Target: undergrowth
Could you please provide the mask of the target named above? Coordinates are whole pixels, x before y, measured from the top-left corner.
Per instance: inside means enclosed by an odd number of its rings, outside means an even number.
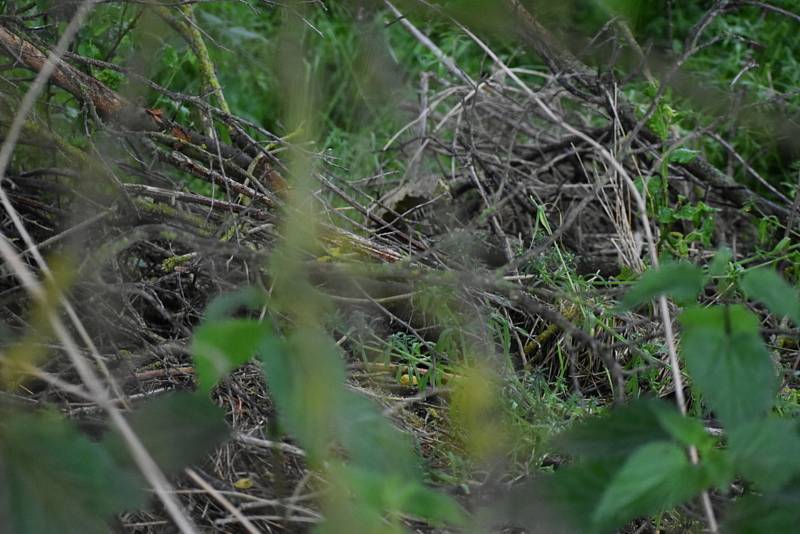
[[[800,511],[798,356],[800,245],[797,240],[798,126],[798,2],[568,1],[548,4],[507,0],[504,8],[524,10],[551,30],[543,39],[536,26],[478,2],[398,3],[399,15],[387,4],[324,2],[315,5],[212,1],[182,6],[97,3],[63,59],[75,69],[54,78],[29,114],[2,178],[4,201],[0,279],[0,531],[16,533],[207,530],[259,532],[277,528],[338,532],[469,531],[635,531],[790,532]],[[13,61],[4,67],[1,123],[5,142],[36,67],[10,45],[9,34],[50,51],[75,10],[46,0],[25,6],[1,1],[0,36]],[[98,80],[147,120],[105,111],[87,78]]]

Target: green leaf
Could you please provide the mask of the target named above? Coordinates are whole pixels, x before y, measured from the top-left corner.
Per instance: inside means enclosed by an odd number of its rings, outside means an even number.
[[[727,307],[695,308],[687,310],[680,315],[679,320],[683,326],[682,351],[693,385],[725,425],[735,426],[743,422],[765,416],[772,407],[777,390],[778,382],[773,362],[759,334],[759,319],[741,305]]]
[[[161,468],[170,473],[177,473],[180,469],[203,460],[213,449],[227,439],[229,432],[222,410],[213,404],[205,395],[181,392],[171,394],[149,401],[129,415],[127,419],[136,434]],[[108,438],[109,447],[117,454],[127,459],[127,450],[118,436],[113,435]]]
[[[686,446],[694,445],[701,451],[710,451],[716,444],[714,438],[707,433],[701,421],[694,418],[683,415],[678,410],[673,407],[667,407],[662,405],[654,411],[658,421],[662,428],[666,430],[675,440]]]
[[[270,326],[266,323],[253,320],[235,319],[209,321],[197,329],[193,338],[192,347],[192,352],[195,362],[195,369],[199,392],[209,393],[216,385],[220,379],[233,369],[245,363],[255,356],[255,352],[264,337],[269,331]]]
[[[622,467],[613,477],[601,497],[592,518],[596,526],[601,529],[621,526],[626,522],[638,516],[652,514],[668,509],[689,499],[705,488],[706,478],[700,468],[691,465],[684,450],[676,444],[668,442],[653,442],[642,447],[632,454]]]
[[[0,531],[10,534],[106,533],[110,529],[107,520],[117,513],[142,506],[146,496],[135,475],[119,467],[109,452],[102,446],[89,440],[72,425],[56,414],[48,413],[36,415],[4,412],[0,421]]]
[[[726,533],[739,534],[786,533],[795,532],[800,521],[800,481],[795,481],[792,487],[786,488],[777,494],[768,494],[761,496],[748,496],[737,501],[727,513],[721,531]]]
[[[284,428],[303,445],[312,457],[320,457],[338,435],[338,426],[345,400],[344,390],[345,376],[344,366],[333,344],[325,334],[314,329],[300,329],[293,333],[287,341],[269,335],[262,338],[258,353],[262,362],[269,390],[277,406],[279,419]]]
[[[646,302],[658,296],[665,294],[670,296],[679,302],[687,302],[694,301],[704,285],[702,270],[691,264],[683,262],[676,263],[664,263],[659,270],[647,270],[623,299],[622,304],[625,308],[629,309]]]
[[[729,436],[729,445],[738,469],[743,476],[757,485],[760,490],[765,491],[777,490],[794,477],[800,474],[800,436],[796,420],[773,418],[753,421],[733,429]]]
[[[389,510],[396,513],[406,514],[429,521],[436,525],[452,524],[457,525],[464,523],[464,513],[457,503],[450,497],[428,488],[414,479],[394,475],[390,477],[370,469],[363,469],[352,466],[346,466],[341,470],[351,489],[361,496],[364,502],[377,511]]]
[[[205,313],[205,321],[209,322],[227,319],[233,313],[240,309],[257,310],[266,304],[266,297],[264,291],[253,287],[246,287],[231,293],[221,295],[215,298],[207,307]]]
[[[520,527],[533,532],[595,532],[599,530],[592,524],[592,517],[598,499],[619,467],[616,463],[600,460],[559,468],[553,475],[542,475],[522,484],[513,486],[497,501],[493,502],[482,511],[483,515],[491,517],[495,530],[500,531],[510,526]]]
[[[682,147],[674,150],[669,153],[668,160],[670,163],[687,164],[692,162],[699,155],[699,151]]]
[[[592,417],[580,422],[556,438],[556,446],[565,453],[582,458],[595,459],[619,459],[624,458],[643,445],[656,441],[664,441],[670,439],[671,434],[661,422],[659,413],[673,409],[660,401],[653,399],[635,401],[625,406],[612,410],[607,414],[600,417]]]
[[[422,477],[417,464],[418,460],[413,451],[413,442],[409,436],[400,432],[381,413],[372,401],[352,392],[345,391],[343,401],[337,418],[336,433],[340,442],[348,452],[353,464],[371,470],[376,473],[390,473],[412,480]]]
[[[770,269],[762,268],[748,272],[742,277],[740,285],[749,298],[764,304],[771,312],[780,317],[789,317],[796,325],[800,327],[800,298],[796,289],[788,283],[777,273]]]

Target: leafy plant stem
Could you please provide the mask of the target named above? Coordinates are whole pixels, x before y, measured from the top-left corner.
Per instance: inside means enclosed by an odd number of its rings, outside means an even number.
[[[489,47],[467,28],[457,23],[462,30],[491,57],[494,62],[530,97],[551,121],[562,126],[565,130],[581,139],[593,147],[624,180],[636,203],[642,221],[653,269],[658,267],[658,256],[656,244],[647,214],[647,203],[636,187],[634,182],[620,161],[595,139],[583,132],[573,127],[554,113],[529,86],[524,83]],[[682,414],[686,415],[686,406],[683,394],[683,383],[680,370],[672,325],[666,297],[662,295],[659,299],[660,313],[664,328],[676,393],[676,399]],[[706,490],[700,495],[710,532],[715,534],[719,531],[717,521]],[[699,460],[696,448],[690,446],[689,451],[690,460],[695,465]]]

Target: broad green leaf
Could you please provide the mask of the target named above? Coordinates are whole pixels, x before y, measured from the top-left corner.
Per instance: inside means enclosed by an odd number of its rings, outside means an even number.
[[[707,451],[712,449],[715,444],[714,438],[707,433],[701,421],[694,418],[683,415],[678,410],[673,407],[667,407],[662,404],[654,410],[658,421],[662,428],[666,430],[674,439],[686,446],[693,445],[702,451]]]
[[[796,421],[789,419],[768,418],[750,422],[731,430],[729,437],[729,446],[740,473],[747,479],[756,483],[759,489],[765,491],[777,490],[794,477],[800,475],[800,432]]]
[[[661,295],[667,295],[679,302],[690,302],[696,299],[704,284],[704,277],[701,269],[689,263],[681,262],[677,263],[664,263],[659,270],[647,270],[627,293],[623,299],[622,303],[624,307],[629,309],[649,301]]]
[[[110,528],[107,522],[114,514],[144,505],[146,496],[135,475],[119,467],[109,452],[100,444],[92,442],[72,425],[55,414],[49,413],[36,415],[4,412],[0,421],[0,531],[10,534],[108,533]]]
[[[705,451],[700,451],[701,456],[700,463],[707,479],[707,487],[715,487],[722,491],[727,491],[730,484],[736,477],[736,470],[735,461],[729,450],[717,448],[713,448]]]
[[[530,532],[553,533],[590,533],[599,531],[592,523],[592,515],[598,499],[619,467],[615,462],[599,460],[560,468],[553,474],[539,476],[527,482],[513,486],[498,498],[485,506],[479,515],[487,517],[493,527],[482,530],[487,532],[502,531],[511,526],[518,527]]]
[[[764,304],[771,312],[780,317],[789,317],[796,325],[800,326],[800,298],[796,289],[788,283],[776,272],[770,269],[762,268],[748,272],[742,277],[740,285],[749,298]]]
[[[687,164],[695,160],[699,154],[699,151],[682,147],[674,150],[669,153],[668,159],[670,163]]]
[[[173,473],[187,466],[200,461],[227,438],[229,433],[223,410],[212,404],[206,395],[181,392],[170,394],[147,402],[140,408],[135,410],[127,417],[134,431],[155,460],[163,470]],[[108,438],[108,445],[118,454],[124,453],[127,459],[127,450],[115,434]]]
[[[626,522],[638,516],[651,514],[671,508],[689,499],[705,488],[706,478],[699,467],[691,465],[683,448],[671,442],[655,442],[643,446],[631,455],[622,467],[613,477],[600,498],[592,518],[595,525],[601,529],[621,526]]]
[[[695,308],[687,310],[678,318],[683,326],[682,351],[693,385],[724,424],[734,426],[749,420],[764,417],[772,407],[778,384],[776,372],[770,356],[760,336],[758,318],[741,305],[727,307]]]
[[[285,342],[274,336],[263,336],[258,354],[262,362],[269,390],[276,404],[280,422],[287,431],[302,444],[313,457],[318,458],[326,451],[338,434],[338,426],[345,400],[344,390],[345,376],[344,366],[333,344],[322,332],[312,329],[303,329],[295,332]]]
[[[233,292],[216,297],[207,307],[205,311],[205,321],[209,322],[228,319],[236,311],[243,308],[253,311],[259,309],[266,304],[266,297],[264,291],[253,287],[246,287]]]
[[[363,469],[352,466],[345,466],[341,471],[352,489],[362,497],[363,501],[367,503],[374,509],[379,511],[386,510],[414,516],[431,522],[436,525],[451,524],[463,524],[464,520],[463,511],[453,499],[441,493],[432,490],[421,484],[418,480],[397,475],[388,476],[370,469]]]
[[[589,418],[580,422],[556,438],[556,445],[562,451],[577,457],[592,459],[615,459],[625,457],[643,445],[656,441],[662,441],[670,439],[670,433],[661,423],[657,414],[666,408],[659,400],[641,400],[613,410],[603,416]]]
[[[201,326],[196,330],[192,344],[192,352],[195,363],[195,370],[199,392],[209,393],[216,385],[220,379],[233,369],[245,363],[255,356],[255,352],[264,337],[269,331],[270,326],[266,323],[253,320],[237,319],[223,319],[209,322]]]
[[[739,534],[784,533],[796,532],[800,519],[800,481],[796,480],[793,485],[776,494],[767,494],[759,496],[751,495],[738,500],[727,513],[721,531],[726,533]]]
[[[415,454],[411,438],[394,427],[388,419],[380,412],[372,401],[352,392],[345,391],[336,429],[336,434],[342,445],[348,452],[354,465],[370,470],[377,474],[390,473],[401,476],[409,480],[421,479],[422,474],[418,468],[418,460]]]

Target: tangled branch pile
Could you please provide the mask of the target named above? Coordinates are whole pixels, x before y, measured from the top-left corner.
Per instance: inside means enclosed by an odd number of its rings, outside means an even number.
[[[160,23],[187,41],[201,76],[195,93],[177,92],[150,79],[143,52],[124,66],[71,48],[59,55],[51,35],[27,20],[65,17],[58,2],[46,12],[7,3],[0,24],[0,51],[5,57],[0,129],[13,155],[2,174],[4,263],[0,270],[0,314],[5,348],[31,339],[23,356],[6,350],[0,364],[6,386],[0,405],[52,405],[99,436],[109,424],[103,410],[130,407],[170,391],[193,389],[192,336],[214,298],[251,285],[268,294],[287,279],[307,280],[323,306],[309,305],[346,354],[350,387],[383,403],[398,425],[415,435],[431,464],[442,463],[447,451],[468,449],[454,424],[433,419],[437,409],[449,404],[456,382],[470,380],[461,366],[469,361],[510,388],[534,388],[534,376],[553,381],[567,376],[571,394],[600,403],[625,399],[627,378],[647,372],[655,395],[674,394],[668,350],[645,351],[642,346],[662,338],[663,323],[645,314],[606,314],[619,295],[610,279],[625,280],[659,259],[657,244],[703,262],[712,242],[735,246],[735,254],[746,256],[751,251],[756,218],[769,215],[793,232],[794,206],[784,194],[756,181],[749,189],[687,147],[688,138],[676,136],[662,105],[632,102],[611,73],[589,67],[567,50],[516,0],[507,0],[508,26],[548,67],[512,66],[466,27],[442,13],[485,56],[486,75],[474,79],[390,3],[383,16],[396,20],[439,64],[420,75],[416,100],[404,100],[408,121],[392,138],[383,139],[373,177],[352,177],[315,145],[276,134],[228,106],[191,5],[128,7],[138,13],[115,36],[119,42],[138,25]],[[176,481],[182,503],[195,523],[224,531],[245,516],[260,529],[302,529],[321,520],[319,496],[325,478],[307,468],[302,449],[276,439],[273,407],[257,364],[249,363],[222,381],[212,396],[225,410],[234,438],[221,446],[199,474],[191,469]],[[691,216],[718,218],[712,235],[690,242],[672,243],[647,205],[649,191],[684,206],[704,205],[708,210]],[[111,396],[108,402],[93,396],[61,333],[48,326],[47,315],[61,296],[65,328],[80,345],[78,353]],[[607,26],[585,53],[643,54],[623,22]],[[119,516],[119,528],[132,532],[163,531],[167,513],[158,509]],[[704,30],[733,3],[708,11],[687,38],[680,64],[698,50]],[[30,113],[19,114],[34,76],[44,76],[48,87]],[[278,304],[260,311],[290,329],[297,316]],[[35,272],[49,295],[42,302],[24,281],[24,272]],[[276,255],[297,257],[296,272],[282,272]],[[699,128],[689,135],[720,139],[714,128]],[[22,120],[18,143],[9,137],[14,120]],[[310,161],[308,177],[292,159]],[[677,219],[690,232],[699,220]],[[258,14],[278,8],[252,3]]]

